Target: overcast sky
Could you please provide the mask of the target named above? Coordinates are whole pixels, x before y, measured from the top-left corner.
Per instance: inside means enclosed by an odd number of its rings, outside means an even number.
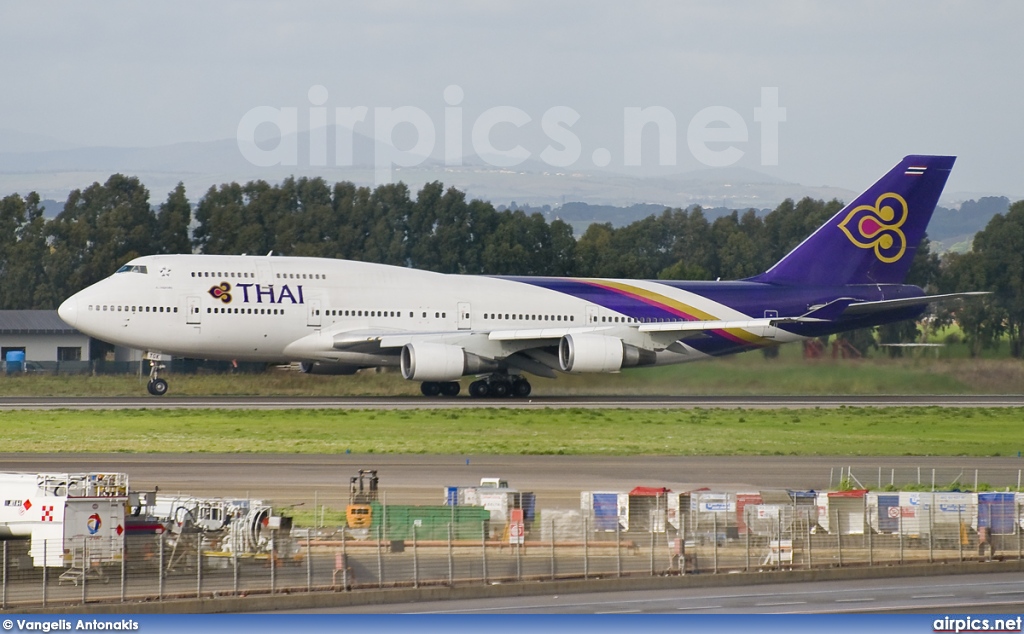
[[[497,142],[523,145],[535,160],[551,139],[541,131],[542,117],[553,108],[569,108],[580,116],[570,129],[581,145],[577,169],[593,169],[596,149],[607,149],[611,170],[624,166],[624,109],[659,106],[670,111],[678,127],[674,165],[660,168],[681,171],[703,167],[688,145],[688,127],[699,112],[715,105],[737,112],[747,129],[747,142],[711,144],[716,150],[732,145],[744,153],[737,164],[807,185],[835,185],[859,191],[907,153],[943,153],[960,157],[946,191],[995,192],[1023,196],[1024,102],[1024,2],[907,2],[413,2],[204,2],[102,2],[3,3],[0,7],[0,67],[5,84],[0,94],[0,128],[81,145],[147,146],[235,137],[243,115],[259,106],[298,107],[300,129],[309,125],[310,87],[324,86],[329,119],[337,107],[367,106],[372,121],[373,108],[411,106],[427,112],[437,129],[437,156],[445,136],[445,88],[461,87],[464,149],[469,152],[472,124],[486,110],[501,106],[521,109],[531,120],[519,129],[506,123]],[[776,88],[786,120],[778,125],[778,165],[766,165],[761,149],[762,126],[754,118],[765,88]],[[645,132],[644,170],[659,168],[655,132]]]

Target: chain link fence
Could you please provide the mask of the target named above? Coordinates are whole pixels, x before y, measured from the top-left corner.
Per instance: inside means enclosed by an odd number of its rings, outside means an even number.
[[[507,582],[702,574],[966,561],[1021,560],[1024,549],[1022,504],[989,508],[982,504],[948,504],[934,497],[916,506],[882,498],[871,503],[864,497],[839,499],[823,513],[819,505],[753,504],[708,511],[696,504],[675,516],[657,509],[643,528],[627,530],[579,512],[540,512],[521,534],[514,523],[502,524],[434,521],[410,525],[401,535],[388,535],[386,523],[364,531],[308,529],[273,532],[260,552],[225,552],[216,535],[202,532],[132,535],[115,541],[42,539],[3,542],[1,610],[66,607],[103,602],[111,603],[307,592],[343,592],[404,587],[451,586]]]

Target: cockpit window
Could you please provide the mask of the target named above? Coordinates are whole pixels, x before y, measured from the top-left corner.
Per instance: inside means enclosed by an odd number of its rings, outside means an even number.
[[[129,272],[136,273],[147,274],[148,272],[146,266],[134,265],[126,264],[117,270],[116,273],[125,273]]]

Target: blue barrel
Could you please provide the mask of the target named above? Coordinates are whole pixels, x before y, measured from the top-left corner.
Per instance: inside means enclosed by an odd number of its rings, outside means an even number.
[[[8,351],[5,356],[6,368],[8,373],[15,372],[20,372],[24,371],[25,351],[16,350],[14,351]]]

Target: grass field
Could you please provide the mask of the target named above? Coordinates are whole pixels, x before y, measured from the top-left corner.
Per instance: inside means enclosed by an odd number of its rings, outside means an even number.
[[[786,410],[514,410],[508,409],[408,411],[330,410],[238,411],[230,410],[0,411],[0,447],[13,452],[146,452],[383,453],[479,455],[488,454],[691,455],[922,455],[1015,456],[1024,449],[1021,409],[873,408]]]
[[[810,361],[800,358],[800,346],[783,346],[781,358],[767,359],[757,352],[683,365],[634,369],[611,375],[563,375],[555,380],[532,378],[536,394],[564,396],[593,394],[630,395],[745,395],[768,394],[802,395],[907,394],[1003,394],[1024,392],[1024,361],[1009,359],[934,359],[929,353],[913,358],[894,359],[878,358],[857,360],[825,359]],[[262,374],[204,375],[165,375],[172,385],[168,397],[210,395],[362,396],[418,395],[418,383],[403,380],[397,372],[362,372],[354,376],[311,376],[294,371],[274,369]],[[51,376],[34,374],[18,376],[0,375],[0,396],[145,396],[145,380],[135,376]],[[463,380],[464,390],[471,379]]]

